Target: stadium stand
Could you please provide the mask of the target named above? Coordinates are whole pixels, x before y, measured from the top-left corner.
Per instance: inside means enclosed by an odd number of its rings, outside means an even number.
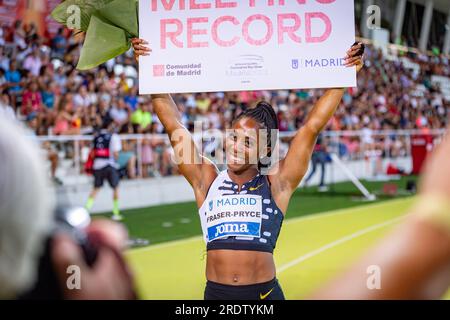
[[[78,178],[89,151],[89,139],[86,135],[92,132],[93,124],[99,116],[104,121],[114,122],[121,134],[154,134],[138,141],[131,137],[125,141],[120,160],[124,175],[130,179],[153,176],[157,177],[176,174],[176,170],[170,163],[170,150],[161,125],[152,113],[150,97],[138,96],[137,83],[137,67],[130,52],[108,62],[97,69],[86,72],[79,72],[74,68],[80,52],[80,39],[75,40],[68,30],[57,29],[55,24],[49,24],[49,32],[44,36],[37,34],[37,28],[8,18],[4,20],[0,40],[5,45],[0,47],[0,87],[1,91],[0,112],[23,123],[29,130],[30,134],[37,136],[47,153],[55,180],[67,184],[75,184],[85,180]],[[416,52],[404,52],[398,49],[383,51],[369,44],[366,56],[366,69],[359,75],[358,88],[350,88],[345,95],[341,107],[327,127],[327,131],[353,131],[361,133],[353,137],[342,138],[338,143],[339,155],[348,159],[368,157],[367,150],[374,141],[373,147],[380,149],[383,154],[404,156],[408,151],[407,141],[400,137],[375,137],[373,133],[382,130],[430,130],[446,128],[450,103],[450,68],[449,57],[442,55],[430,56]],[[202,121],[203,128],[224,130],[230,127],[230,121],[236,114],[262,100],[270,101],[278,113],[280,131],[286,138],[281,143],[289,143],[288,136],[302,124],[311,107],[321,94],[323,90],[282,90],[278,91],[183,94],[173,95],[183,113],[183,124],[193,131],[195,121]],[[3,1],[1,17],[12,16],[7,10],[13,10],[14,1]]]

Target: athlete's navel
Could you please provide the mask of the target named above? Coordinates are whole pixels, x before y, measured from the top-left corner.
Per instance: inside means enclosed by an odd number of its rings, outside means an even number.
[[[236,275],[234,275],[233,280],[234,283],[238,283],[239,281],[239,277]]]

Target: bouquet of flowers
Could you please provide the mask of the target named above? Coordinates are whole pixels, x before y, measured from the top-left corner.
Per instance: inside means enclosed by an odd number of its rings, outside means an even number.
[[[111,59],[124,53],[130,49],[131,45],[131,39],[138,36],[138,0],[65,0],[53,10],[52,17],[58,22],[71,29],[85,33],[85,38],[79,61],[77,67],[80,70],[85,70],[93,68]]]

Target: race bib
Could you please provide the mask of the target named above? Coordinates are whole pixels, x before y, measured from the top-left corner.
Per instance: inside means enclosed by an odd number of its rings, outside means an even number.
[[[260,238],[262,215],[262,197],[257,195],[233,195],[231,196],[221,196],[213,199],[206,203],[206,208],[204,231],[207,242],[230,236],[251,237]]]

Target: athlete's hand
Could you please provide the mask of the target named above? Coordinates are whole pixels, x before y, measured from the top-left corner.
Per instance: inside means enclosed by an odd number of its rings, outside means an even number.
[[[345,58],[345,64],[343,64],[347,67],[351,67],[356,66],[356,71],[358,72],[363,68],[364,64],[363,56],[364,56],[365,45],[361,42],[356,42],[347,52]]]
[[[148,42],[142,39],[136,38],[132,38],[134,39],[131,39],[132,46],[134,51],[134,55],[137,62],[139,62],[139,56],[149,56],[152,51],[148,46]]]

